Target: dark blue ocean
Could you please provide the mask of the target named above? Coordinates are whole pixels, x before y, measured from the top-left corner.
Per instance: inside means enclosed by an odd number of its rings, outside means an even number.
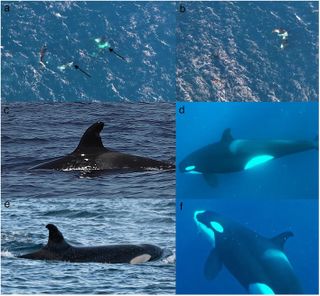
[[[224,266],[220,272],[214,280],[210,281],[204,277],[204,264],[212,248],[207,238],[196,225],[193,218],[194,212],[198,210],[209,210],[217,212],[267,238],[271,238],[285,231],[291,231],[295,234],[285,244],[284,250],[289,260],[305,294],[318,294],[318,231],[318,200],[313,199],[273,200],[244,200],[190,199],[185,199],[178,197],[177,202],[177,283],[177,294],[247,294],[247,292]],[[184,202],[183,207],[180,211],[180,201]]]
[[[176,122],[177,144],[177,166],[189,154],[207,145],[219,142],[225,129],[230,128],[233,139],[264,140],[297,140],[318,141],[318,103],[312,102],[305,103],[191,103],[179,103],[176,108],[177,118]],[[298,198],[318,198],[318,150],[312,149],[277,158],[250,169],[232,173],[216,174],[213,185],[204,174],[191,174],[183,172],[177,169],[177,197],[192,198],[197,197],[215,199],[225,198],[230,199],[261,199]],[[184,105],[185,113],[180,115],[179,110]]]
[[[2,7],[9,3],[11,12],[2,11],[2,99],[7,100],[29,101],[33,100],[56,101],[67,101],[74,98],[80,101],[173,101],[177,100],[198,101],[310,101],[318,100],[318,2],[189,2],[184,4],[186,11],[180,14],[177,2],[94,2],[3,2]],[[126,58],[126,62],[106,50],[100,54],[94,39],[104,37],[116,51]],[[284,28],[288,33],[287,45],[281,50],[281,38],[271,31],[277,28]],[[91,78],[72,67],[62,71],[57,68],[73,61],[89,74]],[[39,64],[39,51],[44,44],[48,47],[44,58],[46,69]]]
[[[319,13],[317,1],[240,1],[236,2],[220,1],[209,1],[205,2],[184,2],[185,13],[178,13],[177,20],[177,46],[176,50],[177,68],[177,100],[200,101],[309,101],[318,100],[318,35],[318,17]],[[282,28],[288,32],[287,45],[281,50],[281,38],[271,31],[277,28]]]
[[[151,104],[141,103],[116,103],[112,104],[90,103],[13,103],[4,105],[8,108],[2,114],[2,208],[1,220],[2,264],[1,269],[2,293],[28,294],[37,293],[74,294],[78,293],[129,294],[133,293],[148,294],[175,294],[175,173],[171,171],[154,171],[92,175],[79,172],[39,171],[31,171],[27,169],[46,159],[70,153],[75,149],[84,131],[93,123],[99,120],[106,123],[101,135],[104,146],[123,152],[163,160],[175,161],[175,123],[174,105],[166,103]],[[79,246],[87,246],[128,243],[152,243],[164,248],[164,257],[158,261],[138,265],[120,264],[113,265],[94,263],[72,263],[49,261],[32,261],[15,257],[35,250],[47,243],[48,233],[44,226],[49,223],[55,223],[70,243]],[[4,206],[5,201],[10,201],[10,208]]]
[[[175,101],[175,48],[176,6],[175,2],[104,2],[100,1],[78,2],[67,1],[53,2],[31,2],[1,2],[2,30],[2,99],[20,101],[68,101],[72,100],[85,101]],[[103,36],[113,49],[126,58],[126,62],[106,50],[98,54],[99,50],[94,40]],[[72,67],[62,71],[57,67],[73,61],[91,76],[90,78]],[[44,59],[46,66],[45,70],[39,63],[40,58],[39,54],[40,50],[46,43],[47,49]],[[3,8],[6,4],[10,4],[10,12],[5,12]]]

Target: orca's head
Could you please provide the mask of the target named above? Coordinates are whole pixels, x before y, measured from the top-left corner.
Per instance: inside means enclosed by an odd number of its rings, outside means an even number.
[[[197,152],[193,152],[183,159],[179,164],[179,169],[181,173],[194,174],[202,174],[202,166],[200,161],[199,160],[199,155]]]
[[[223,220],[220,215],[214,212],[210,211],[199,210],[194,212],[194,220],[197,225],[203,232],[208,238],[215,248],[216,244],[216,239],[224,234],[225,229],[223,224],[225,223],[221,220]]]

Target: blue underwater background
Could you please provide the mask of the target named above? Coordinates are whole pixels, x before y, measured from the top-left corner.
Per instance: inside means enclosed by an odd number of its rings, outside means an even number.
[[[318,100],[319,87],[318,82],[318,38],[319,34],[318,23],[319,10],[317,1],[207,1],[203,2],[184,2],[185,13],[178,13],[177,20],[177,97],[179,101],[267,101],[271,102],[286,101],[313,101]],[[271,31],[277,28],[283,28],[288,32],[287,45],[281,50],[281,38]]]
[[[206,180],[204,175],[183,173],[178,168],[179,163],[188,155],[194,151],[207,145],[220,141],[223,131],[227,128],[231,128],[231,133],[234,139],[299,140],[318,141],[318,103],[310,102],[308,103],[214,103],[180,103],[176,105],[177,161],[177,196],[185,198],[203,198],[216,199],[225,198],[233,200],[247,198],[260,200],[286,198],[290,199],[297,198],[318,199],[318,150],[314,149],[277,158],[248,170],[233,173],[215,174],[216,184],[212,184]],[[179,109],[184,107],[185,114],[180,114]]]
[[[175,50],[176,6],[175,2],[109,2],[95,1],[83,2],[75,1],[45,2],[26,1],[22,2],[1,2],[2,30],[2,99],[8,101],[86,101],[175,101]],[[126,58],[127,62],[110,53],[107,49],[99,54],[98,46],[93,39],[104,37],[113,49]],[[75,62],[92,77],[90,78],[73,68],[68,68],[62,72],[57,67],[71,62]],[[39,50],[46,44],[48,49],[43,60],[47,63],[45,70],[39,63]],[[5,13],[3,6],[10,4],[10,12]]]
[[[247,294],[247,292],[224,266],[215,279],[211,281],[206,279],[204,273],[204,264],[212,248],[207,238],[196,225],[193,218],[194,212],[198,210],[209,210],[214,211],[268,238],[273,237],[285,231],[292,231],[295,235],[287,240],[284,247],[285,252],[301,285],[304,294],[318,294],[318,231],[318,200],[312,199],[303,199],[269,200],[263,199],[259,200],[219,199],[185,199],[181,195],[177,199],[177,284],[177,294]],[[182,211],[180,206],[182,201]]]
[[[175,162],[175,123],[174,105],[166,103],[115,103],[111,104],[91,103],[10,103],[3,106],[2,119],[2,170],[1,189],[2,193],[1,214],[1,289],[3,294],[31,294],[38,293],[71,294],[117,294],[175,294],[175,171],[156,171],[92,174],[78,171],[63,172],[59,171],[37,171],[28,169],[48,159],[65,155],[72,152],[77,146],[84,131],[93,123],[99,120],[106,124],[101,134],[103,145],[121,152]],[[47,243],[49,233],[44,226],[49,223],[54,223],[61,231],[68,242],[78,246],[92,246],[114,244],[127,244],[152,243],[164,249],[164,256],[160,260],[139,265],[88,263],[72,263],[53,261],[37,261],[17,258],[16,256],[37,250]],[[5,207],[5,201],[10,201],[10,208]]]

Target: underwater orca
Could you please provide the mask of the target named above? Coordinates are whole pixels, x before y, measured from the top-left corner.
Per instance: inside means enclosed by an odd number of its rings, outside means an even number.
[[[209,239],[212,245],[212,249],[205,264],[205,276],[209,279],[214,279],[222,267],[224,265],[250,294],[301,294],[302,291],[297,278],[289,261],[284,252],[284,245],[288,238],[294,235],[292,232],[284,232],[270,239],[264,237],[214,212],[208,211],[195,211],[194,216],[195,222],[206,235]]]
[[[123,263],[138,264],[159,259],[163,253],[162,249],[154,245],[145,244],[137,245],[113,245],[90,247],[75,247],[69,244],[65,241],[63,235],[54,224],[49,224],[45,227],[49,230],[49,238],[46,246],[35,252],[19,256],[17,257],[21,258],[39,260],[53,260],[73,262],[87,262],[110,263]]]
[[[60,157],[52,161],[43,163],[31,168],[32,169],[40,169],[71,170],[86,170],[90,171],[105,170],[116,170],[114,171],[124,170],[139,171],[155,169],[164,170],[175,168],[174,164],[167,162],[155,160],[149,158],[121,153],[104,147],[101,139],[100,134],[104,126],[104,122],[96,122],[88,128],[82,137],[78,146],[73,152],[63,157]]]
[[[209,175],[231,173],[248,170],[267,162],[290,154],[297,153],[313,149],[318,149],[318,145],[317,141],[297,140],[258,140],[234,139],[231,133],[231,129],[229,128],[224,131],[220,141],[206,146],[191,153],[180,162],[179,168],[182,173]]]

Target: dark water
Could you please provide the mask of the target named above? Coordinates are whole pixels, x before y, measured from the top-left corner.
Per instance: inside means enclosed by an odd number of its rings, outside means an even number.
[[[93,103],[89,104],[71,103],[44,104],[26,103],[8,103],[9,114],[2,114],[2,274],[2,293],[141,293],[154,294],[175,292],[175,172],[161,171],[135,172],[124,174],[102,174],[94,176],[73,172],[62,172],[54,171],[44,172],[27,170],[32,166],[45,159],[66,154],[74,150],[87,127],[97,120],[105,122],[105,127],[101,134],[104,145],[120,151],[162,160],[175,161],[174,105],[165,103],[157,104],[128,103],[108,104]],[[14,257],[34,250],[47,242],[48,234],[45,226],[48,222],[57,225],[66,238],[71,244],[82,245],[95,245],[129,243],[153,243],[165,249],[164,257],[158,261],[135,266],[127,264],[110,265],[93,263],[75,264],[60,262],[30,261]],[[10,200],[10,208],[3,207],[6,200]]]
[[[178,14],[177,21],[177,100],[200,101],[303,101],[318,100],[318,10],[318,2],[297,1],[293,2],[247,1],[231,2],[219,1],[207,2],[188,2],[184,4],[187,12]],[[288,43],[284,50],[280,48],[281,38],[271,31],[276,28],[282,28],[288,31]]]
[[[318,103],[309,102],[305,103],[214,103],[181,103],[177,105],[177,166],[190,153],[203,147],[220,141],[224,130],[230,128],[233,139],[264,140],[288,140],[293,141],[306,140],[317,145],[318,138]],[[253,199],[306,198],[318,198],[318,151],[315,147],[309,150],[280,157],[247,170],[236,172],[212,175],[213,178],[204,174],[191,174],[183,172],[177,169],[177,197],[190,198],[198,197],[207,198]],[[180,115],[178,109],[185,106],[185,113]],[[216,161],[220,161],[219,156]]]
[[[80,101],[178,101],[318,101],[318,10],[317,1],[301,2],[189,2],[185,4],[186,12],[180,13],[176,2],[92,2],[6,2],[1,5],[10,4],[10,12],[2,12],[3,27],[2,34],[2,96],[4,100],[30,101],[34,100],[55,101],[67,101],[75,97]],[[111,47],[126,58],[126,62],[106,50],[100,54],[94,39],[103,36],[109,42]],[[287,47],[280,49],[281,38],[271,31],[277,28],[283,28],[288,31]],[[91,78],[71,67],[61,72],[57,67],[73,61],[89,74]],[[44,44],[48,45],[45,56],[46,70],[39,63],[39,51]]]
[[[102,2],[98,1],[80,2],[34,2],[2,2],[1,7],[10,3],[10,12],[6,13],[1,8],[2,20],[2,96],[3,100],[30,101],[38,100],[49,101],[69,101],[74,98],[80,101],[170,101],[175,100],[175,30],[176,14],[174,2]],[[110,43],[111,47],[126,58],[126,62],[112,54],[107,50],[94,57],[99,52],[94,39],[103,36]],[[60,71],[57,67],[73,61],[93,77],[90,78],[72,68]],[[39,65],[39,54],[41,47],[47,44],[47,51],[45,55],[46,69]]]

